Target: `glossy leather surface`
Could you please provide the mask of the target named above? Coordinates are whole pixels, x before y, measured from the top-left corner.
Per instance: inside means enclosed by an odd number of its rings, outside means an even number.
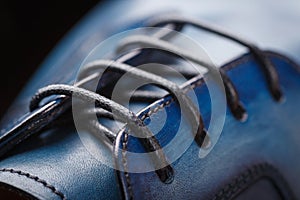
[[[140,27],[147,18],[163,13],[171,13],[175,11],[185,16],[192,16],[220,26],[233,33],[244,37],[257,44],[262,48],[280,51],[299,62],[298,53],[300,44],[297,41],[300,33],[300,29],[297,25],[300,18],[298,0],[290,0],[287,2],[281,3],[270,0],[243,3],[237,0],[224,4],[219,0],[209,2],[205,1],[190,0],[185,2],[168,0],[164,1],[156,0],[147,3],[147,6],[142,2],[138,0],[130,1],[112,1],[101,4],[89,13],[57,46],[44,62],[28,84],[8,111],[9,114],[4,117],[1,122],[1,128],[8,128],[28,111],[28,104],[33,94],[41,87],[54,83],[71,83],[74,79],[83,60],[92,49],[102,41],[114,34],[129,29]],[[239,56],[243,50],[232,43],[214,36],[199,33],[199,31],[191,31],[190,37],[205,47],[213,61],[219,65],[224,64],[231,60],[234,56]]]
[[[299,139],[297,135],[297,123],[300,119],[296,109],[299,102],[299,77],[293,67],[280,59],[274,57],[286,99],[285,104],[277,104],[271,98],[265,86],[265,80],[260,71],[253,60],[249,60],[228,73],[233,80],[249,113],[249,121],[243,124],[237,121],[228,112],[224,132],[218,144],[208,157],[199,160],[198,155],[199,149],[193,144],[179,161],[175,163],[175,181],[169,185],[162,184],[154,173],[144,175],[132,174],[134,196],[140,198],[169,198],[171,194],[175,195],[179,198],[185,196],[183,191],[188,192],[193,197],[197,198],[201,197],[205,198],[216,192],[233,176],[250,165],[262,162],[267,162],[274,165],[281,170],[292,187],[297,187],[297,178],[300,174],[296,167],[300,164],[297,158]],[[6,129],[16,124],[18,119],[28,111],[29,100],[38,88],[53,83],[71,83],[74,78],[81,63],[89,51],[102,40],[114,33],[130,28],[139,27],[144,18],[163,11],[180,10],[183,14],[196,16],[229,28],[233,32],[240,33],[258,43],[262,47],[279,49],[296,58],[300,44],[295,42],[300,32],[296,26],[292,26],[292,30],[288,31],[281,27],[291,26],[299,14],[294,6],[287,7],[287,11],[281,12],[281,5],[274,5],[272,9],[266,10],[259,8],[271,5],[271,1],[264,2],[259,6],[252,6],[247,8],[237,2],[227,5],[223,10],[216,7],[217,2],[205,3],[200,7],[198,1],[183,2],[165,1],[160,3],[153,1],[147,6],[141,6],[139,1],[125,1],[120,3],[111,2],[101,7],[97,8],[69,34],[66,38],[49,57],[31,81],[25,88],[2,121],[1,128]],[[81,143],[75,130],[71,127],[53,129],[44,133],[40,136],[29,140],[10,153],[7,157],[0,162],[0,173],[0,181],[14,186],[23,190],[40,199],[117,199],[122,197],[117,181],[114,170],[102,164],[90,155]],[[192,32],[196,39],[208,38],[205,42],[213,57],[217,63],[223,63],[237,53],[241,49],[229,50],[221,45],[215,50],[214,39]],[[272,21],[276,21],[277,31],[266,28]],[[287,171],[291,165],[295,166],[292,172]],[[249,16],[241,15],[248,9]],[[237,19],[235,15],[244,16],[244,19]],[[201,89],[197,89],[197,94],[202,94]],[[202,104],[204,110],[210,106]],[[285,37],[279,37],[281,33],[285,33]],[[181,190],[175,188],[189,186]],[[254,12],[258,12],[255,16],[249,15]],[[290,20],[285,22],[282,18]],[[206,124],[208,123],[206,114]]]
[[[231,113],[227,113],[224,127],[221,137],[216,145],[207,157],[200,159],[198,155],[200,150],[194,142],[180,159],[173,163],[175,174],[173,183],[169,184],[162,183],[154,172],[141,174],[137,173],[129,173],[130,182],[123,172],[120,176],[124,187],[125,196],[129,199],[138,199],[142,198],[149,199],[182,199],[186,198],[191,199],[213,199],[215,194],[227,184],[235,177],[245,170],[250,168],[254,165],[267,163],[272,165],[279,169],[299,199],[298,183],[300,175],[300,162],[296,152],[300,152],[299,142],[300,142],[298,121],[300,120],[298,113],[300,98],[298,91],[300,86],[300,81],[299,66],[295,66],[287,60],[276,55],[269,55],[276,67],[280,75],[280,81],[285,95],[285,99],[284,103],[276,103],[272,98],[267,91],[265,78],[262,74],[261,69],[250,56],[245,56],[226,66],[228,70],[228,75],[236,86],[241,98],[249,115],[248,121],[242,123],[236,120]],[[172,103],[165,108],[168,114],[169,125],[165,126],[158,135],[170,135],[160,138],[162,144],[166,137],[171,137],[175,125],[179,120],[180,115],[174,114],[179,111],[175,103]],[[204,84],[195,90],[200,102],[200,108],[204,114],[205,125],[209,123],[210,107],[208,94]],[[137,151],[141,146],[137,145],[138,141],[130,136],[128,140],[128,151]],[[160,120],[164,115],[164,109],[162,109],[150,117],[151,121]],[[186,131],[188,131],[189,124],[185,121]],[[133,164],[128,157],[128,165]],[[121,136],[119,144],[123,144]],[[122,162],[118,163],[122,166]]]

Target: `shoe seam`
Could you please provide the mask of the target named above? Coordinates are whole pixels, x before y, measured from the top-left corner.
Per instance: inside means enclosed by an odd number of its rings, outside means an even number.
[[[134,199],[133,196],[133,187],[130,179],[130,175],[128,171],[127,160],[126,151],[127,153],[128,140],[129,136],[127,132],[125,132],[124,135],[123,148],[122,147],[123,153],[123,157],[122,161],[123,165],[125,178],[127,187],[127,190],[129,194],[129,197],[131,200]],[[151,109],[145,113],[141,117],[142,121],[143,120],[158,112],[158,111],[171,104],[172,100],[173,101],[175,100],[171,97],[169,100],[161,104],[156,106],[155,108]],[[250,56],[247,56],[242,59],[239,59],[225,66],[229,68],[227,70],[232,68],[235,66],[248,61],[250,58]],[[198,86],[199,86],[204,82],[202,81],[204,80],[200,79],[192,84],[191,83],[191,87],[188,87],[186,92],[191,90]]]
[[[123,149],[122,161],[124,169],[124,173],[126,181],[127,189],[129,196],[130,199],[133,199],[133,187],[130,179],[130,175],[128,171],[125,170],[128,169],[127,164],[127,159],[126,155],[128,144],[128,134],[125,130],[124,134],[124,138],[126,138],[127,139],[123,141],[123,146],[122,151]],[[227,71],[228,71],[239,65],[247,62],[251,60],[252,54],[247,54],[249,55],[245,55],[242,59],[237,59],[231,62],[224,65],[223,69]],[[158,112],[158,111],[171,104],[171,102],[175,100],[172,98],[167,101],[159,105],[155,106],[156,107],[149,110],[141,116],[142,121],[143,120]],[[297,64],[293,62],[289,59],[286,57],[270,51],[265,51],[265,54],[268,55],[279,58],[285,61],[290,64],[296,69],[300,71],[300,69]],[[202,84],[204,80],[200,79],[199,80],[195,82],[189,87],[187,91],[189,91]]]
[[[52,193],[56,194],[58,196],[63,200],[67,200],[66,195],[59,190],[54,186],[50,184],[46,181],[42,179],[41,179],[37,176],[31,175],[30,173],[24,172],[20,170],[16,170],[11,168],[2,168],[1,170],[0,168],[0,172],[7,172],[13,174],[17,174],[21,176],[26,177],[30,179],[35,181],[36,182],[41,184],[46,188],[50,189]]]
[[[234,180],[225,185],[214,197],[213,200],[226,200],[233,199],[238,196],[241,192],[245,190],[250,186],[261,179],[265,178],[272,182],[282,198],[284,199],[288,198],[283,196],[282,190],[277,183],[279,179],[287,188],[286,189],[291,199],[294,199],[294,195],[288,186],[288,185],[284,178],[275,167],[268,163],[261,163],[263,164],[258,164],[253,166],[245,171],[234,178]]]

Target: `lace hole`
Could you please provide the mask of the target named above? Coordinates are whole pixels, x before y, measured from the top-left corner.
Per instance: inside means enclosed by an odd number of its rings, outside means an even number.
[[[174,179],[174,172],[173,168],[169,165],[161,169],[156,170],[156,172],[159,178],[163,183],[168,184],[172,183]]]
[[[203,130],[198,131],[198,132],[195,137],[195,141],[200,148],[207,149],[211,146],[211,141],[207,132],[204,128]]]
[[[237,104],[233,110],[232,108],[232,112],[235,118],[242,122],[244,122],[248,119],[248,115],[246,110],[242,104],[242,103],[239,102],[238,105]]]

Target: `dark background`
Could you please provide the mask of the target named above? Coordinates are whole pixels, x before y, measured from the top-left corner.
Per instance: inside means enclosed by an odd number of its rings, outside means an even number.
[[[7,0],[6,2],[1,1],[0,5],[1,21],[0,19],[1,27],[1,46],[0,90],[1,94],[0,105],[0,118],[5,111],[42,61],[55,45],[74,24],[86,13],[100,1],[98,0],[80,0],[64,1],[42,0],[18,1],[20,0]]]

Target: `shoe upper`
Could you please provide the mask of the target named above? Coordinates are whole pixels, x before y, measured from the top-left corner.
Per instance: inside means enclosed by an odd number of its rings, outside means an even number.
[[[173,181],[168,184],[162,182],[155,172],[137,173],[116,170],[102,163],[92,155],[82,142],[72,124],[60,125],[44,130],[38,135],[29,138],[7,153],[0,161],[0,192],[9,191],[20,198],[55,199],[170,199],[248,199],[291,199],[300,197],[298,186],[300,174],[300,161],[297,156],[300,151],[300,139],[298,133],[300,117],[298,113],[300,80],[300,68],[296,62],[300,61],[297,57],[300,44],[296,43],[300,28],[295,25],[300,17],[296,8],[297,2],[291,1],[290,5],[273,4],[270,0],[246,5],[236,0],[220,9],[216,2],[180,1],[152,1],[147,3],[138,1],[122,1],[102,3],[97,7],[70,32],[47,59],[18,97],[1,122],[2,134],[19,124],[24,115],[29,112],[29,102],[38,89],[47,85],[57,83],[72,84],[85,57],[99,43],[114,34],[135,28],[142,27],[149,17],[176,10],[185,15],[191,15],[227,27],[231,32],[244,35],[264,49],[272,49],[273,51],[264,51],[264,56],[270,59],[279,75],[280,86],[284,95],[284,101],[279,103],[272,98],[268,88],[266,79],[260,65],[251,53],[245,53],[245,49],[230,44],[228,41],[200,33],[194,30],[187,30],[186,34],[196,41],[201,41],[215,63],[221,65],[234,85],[248,114],[248,121],[242,122],[235,119],[231,112],[227,109],[223,130],[212,150],[204,157],[199,156],[203,150],[193,141],[183,152],[181,156],[172,163],[174,174]],[[139,117],[143,116],[150,124],[150,129],[156,129],[160,124],[161,119],[166,119],[165,124],[156,136],[161,144],[167,145],[174,137],[174,132],[189,132],[191,128],[189,121],[183,118],[178,105],[169,95],[140,110]],[[205,82],[199,77],[191,82],[195,87],[186,94],[191,97],[193,92],[197,98],[192,100],[198,102],[206,127],[211,123],[212,105],[209,92]],[[126,131],[120,130],[113,148],[135,152],[145,152],[139,139],[127,135]],[[151,164],[151,160],[141,163],[117,150],[115,163],[121,170],[125,167],[141,168]],[[286,56],[276,52],[283,52]]]

